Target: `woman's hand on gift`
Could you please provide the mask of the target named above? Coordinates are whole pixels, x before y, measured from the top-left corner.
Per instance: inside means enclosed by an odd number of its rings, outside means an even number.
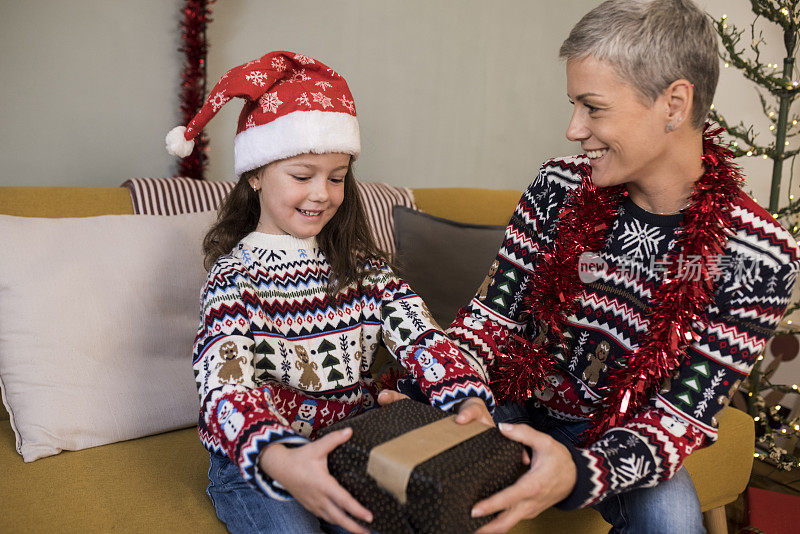
[[[279,443],[269,445],[259,458],[259,465],[266,474],[278,482],[301,504],[310,512],[329,523],[336,524],[356,534],[369,534],[369,530],[356,523],[350,516],[359,518],[369,523],[373,518],[371,513],[354,498],[350,494],[328,471],[327,462],[328,454],[351,437],[352,429],[347,428],[328,434],[314,441],[298,447],[291,448]]]
[[[460,424],[465,424],[471,421],[476,420],[490,426],[494,426],[494,421],[484,401],[477,397],[470,397],[459,403],[457,411],[458,414],[455,421]]]
[[[505,533],[521,520],[535,517],[548,508],[566,498],[572,491],[576,483],[577,469],[567,448],[547,434],[538,431],[525,424],[515,425],[501,422],[498,427],[505,436],[531,448],[532,454],[529,470],[512,485],[475,505],[472,511],[473,518],[500,512],[498,516],[478,530],[476,534]]]

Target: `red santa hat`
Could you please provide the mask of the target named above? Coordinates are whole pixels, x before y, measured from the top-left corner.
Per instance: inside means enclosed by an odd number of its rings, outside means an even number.
[[[166,136],[167,151],[174,156],[186,157],[193,151],[195,138],[223,105],[234,97],[243,98],[245,102],[240,114],[234,144],[234,163],[236,176],[274,161],[306,153],[345,153],[357,158],[360,152],[359,127],[352,95],[344,78],[317,60],[293,52],[277,51],[269,53],[258,59],[230,69],[214,87],[200,110],[186,127],[180,126],[172,129]]]

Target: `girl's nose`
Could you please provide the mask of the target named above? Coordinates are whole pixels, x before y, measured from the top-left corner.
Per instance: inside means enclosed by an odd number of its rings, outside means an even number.
[[[312,188],[309,196],[310,200],[318,202],[323,202],[327,201],[329,196],[328,189],[328,180],[324,178],[315,178],[312,184]]]

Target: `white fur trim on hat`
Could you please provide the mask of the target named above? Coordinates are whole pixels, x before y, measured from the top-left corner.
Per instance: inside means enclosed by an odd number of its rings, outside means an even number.
[[[235,174],[239,177],[246,171],[255,169],[274,161],[306,153],[344,153],[352,155],[356,159],[360,153],[360,136],[357,118],[347,113],[315,110],[308,111],[295,111],[265,124],[252,127],[238,134],[234,140],[234,152]]]
[[[169,154],[183,158],[184,158],[190,155],[194,147],[194,140],[187,140],[184,135],[186,130],[186,126],[177,126],[169,131],[166,137],[166,148]]]

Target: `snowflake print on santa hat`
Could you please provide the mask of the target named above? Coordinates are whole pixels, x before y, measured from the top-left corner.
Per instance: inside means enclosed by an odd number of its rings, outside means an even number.
[[[332,103],[331,98],[327,97],[321,92],[311,93],[312,96],[315,103],[321,104],[323,109],[325,109],[328,107],[333,107]]]
[[[291,76],[290,76],[285,79],[288,83],[292,83],[306,81],[312,79],[306,74],[305,69],[293,69]]]
[[[321,88],[324,91],[328,88],[332,87],[332,84],[328,82],[324,81],[320,81],[315,83],[316,86]]]
[[[270,93],[266,93],[260,97],[258,101],[260,105],[263,112],[266,113],[268,112],[277,113],[278,107],[283,103],[278,97],[277,92],[272,92]]]
[[[225,91],[223,90],[217,93],[216,93],[210,98],[210,102],[215,112],[220,108],[227,102],[231,99],[225,96]]]
[[[253,71],[249,74],[245,75],[246,80],[250,81],[252,83],[257,86],[262,87],[266,86],[268,79],[268,74],[260,71]]]
[[[251,114],[248,118],[247,122],[246,120],[245,128],[248,129],[256,126],[255,120],[254,119],[252,115]]]
[[[308,98],[307,92],[303,92],[300,97],[298,97],[295,99],[299,106],[300,105],[304,105],[310,108],[311,108],[311,104]]]
[[[347,99],[346,95],[341,95],[343,96],[337,99],[342,103],[342,104],[351,114],[355,114],[355,110],[354,101],[352,100]]]
[[[296,54],[295,56],[294,54],[294,59],[298,61],[300,63],[306,65],[310,64],[314,64],[315,62],[314,60],[306,56],[300,54]]]
[[[276,57],[272,59],[271,65],[275,70],[284,71],[286,70],[288,66],[286,60],[282,57]]]

